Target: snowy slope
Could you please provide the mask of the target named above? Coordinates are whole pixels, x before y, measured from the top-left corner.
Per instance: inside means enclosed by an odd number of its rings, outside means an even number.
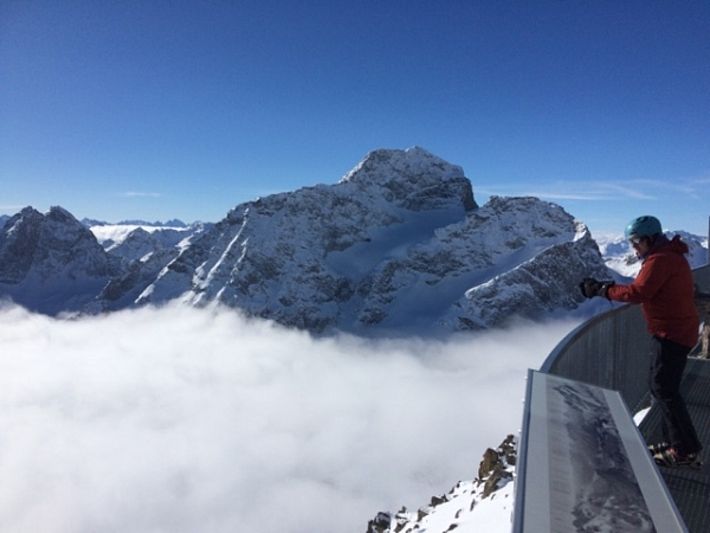
[[[525,262],[530,262],[545,250],[569,243],[591,263],[559,266],[571,274],[555,286],[561,292],[547,299],[543,307],[525,306],[526,313],[545,312],[560,306],[567,308],[582,302],[573,276],[607,275],[595,244],[589,239],[576,239],[578,228],[573,218],[558,206],[532,198],[512,199],[495,198],[479,209],[473,198],[472,187],[461,169],[419,148],[405,150],[377,150],[372,152],[337,184],[316,186],[270,196],[235,207],[224,220],[191,241],[174,261],[170,262],[135,300],[135,304],[158,303],[177,298],[197,306],[218,302],[289,325],[316,331],[339,329],[360,332],[404,332],[423,327],[450,329],[454,322],[443,320],[466,292]],[[501,314],[482,319],[472,307],[460,311],[469,322],[491,327],[509,318]],[[542,283],[552,282],[550,268],[531,268]],[[564,262],[574,254],[557,254]]]
[[[151,231],[139,227],[130,232],[120,243],[109,246],[106,251],[110,254],[130,262],[122,274],[113,278],[105,287],[88,309],[92,311],[109,311],[131,306],[151,283],[160,275],[161,271],[177,257],[194,239],[212,226],[211,224],[196,224],[184,229],[156,228]]]
[[[168,232],[171,234],[177,234],[189,231],[190,227],[178,226],[161,226],[149,225],[127,224],[105,224],[97,225],[95,224],[88,227],[105,249],[109,250],[120,245],[130,235],[137,230],[150,234],[158,234]]]
[[[513,482],[516,454],[515,440],[510,434],[497,449],[487,449],[479,466],[478,477],[470,481],[461,481],[444,496],[432,498],[430,504],[412,512],[403,509],[396,513],[381,512],[368,524],[367,533],[445,533],[454,530],[458,533],[510,533],[513,508]]]
[[[0,292],[26,304],[52,297],[53,306],[39,308],[53,312],[80,307],[91,312],[115,310],[137,305],[159,304],[175,299],[198,306],[220,303],[291,326],[318,332],[342,330],[371,335],[405,335],[497,326],[517,316],[539,319],[560,310],[571,311],[584,303],[576,283],[585,276],[609,277],[597,248],[585,228],[559,206],[533,198],[492,198],[481,208],[475,203],[472,186],[460,167],[447,162],[419,147],[404,150],[373,150],[336,184],[314,186],[266,197],[236,206],[216,225],[167,228],[106,225],[91,226],[93,235],[69,215],[76,229],[54,228],[58,235],[82,229],[96,247],[96,235],[109,255],[92,252],[96,259],[113,266],[85,287],[75,287],[80,296],[77,300],[69,290],[54,291],[63,284],[29,276]],[[48,262],[43,268],[44,278],[57,278]],[[23,260],[10,257],[19,247],[5,247],[9,263]],[[46,251],[40,244],[39,255]]]
[[[286,324],[318,331],[341,324],[340,316],[357,293],[359,273],[366,272],[384,256],[433,232],[437,225],[463,219],[466,210],[475,208],[470,184],[459,167],[449,164],[416,147],[407,151],[374,151],[336,185],[322,185],[270,196],[238,206],[222,221],[191,244],[142,295],[138,302],[158,302],[177,297],[198,305],[216,301],[243,309],[251,314],[272,318]],[[355,262],[343,266],[337,254],[358,245],[366,247]]]
[[[514,315],[530,317],[562,308],[571,309],[583,302],[577,288],[578,281],[588,275],[604,277],[607,273],[595,244],[589,237],[587,229],[559,206],[533,198],[507,198],[493,197],[484,206],[471,213],[463,221],[438,229],[430,240],[410,248],[402,257],[387,260],[377,267],[367,282],[379,289],[369,293],[359,319],[365,323],[379,323],[388,328],[403,328],[401,317],[406,317],[410,324],[418,328],[435,321],[448,329],[472,329],[499,325]]]
[[[511,315],[535,320],[545,314],[553,315],[562,311],[571,311],[583,304],[588,305],[580,296],[578,286],[580,280],[588,276],[606,280],[609,276],[598,250],[587,229],[583,224],[577,224],[578,232],[573,240],[551,245],[531,258],[479,285],[468,290],[463,298],[455,303],[447,317],[455,329],[476,329],[504,323]]]

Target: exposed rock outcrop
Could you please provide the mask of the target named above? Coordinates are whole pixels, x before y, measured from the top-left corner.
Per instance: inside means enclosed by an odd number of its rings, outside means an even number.
[[[395,513],[380,512],[368,524],[366,533],[411,533],[422,530],[431,533],[443,533],[457,529],[474,532],[483,531],[489,533],[493,531],[489,522],[491,511],[500,515],[496,531],[506,531],[510,529],[509,514],[512,510],[512,483],[517,453],[516,442],[513,435],[508,435],[496,449],[487,448],[479,465],[478,475],[473,481],[461,481],[445,495],[438,497],[432,497],[430,504],[412,513],[405,508]],[[484,529],[484,513],[488,530]]]
[[[0,231],[0,296],[9,296],[15,301],[33,310],[52,314],[64,311],[79,311],[95,297],[111,278],[122,271],[123,265],[120,259],[109,256],[98,243],[93,234],[80,223],[67,211],[59,207],[52,207],[47,214],[41,214],[30,206],[9,219]]]

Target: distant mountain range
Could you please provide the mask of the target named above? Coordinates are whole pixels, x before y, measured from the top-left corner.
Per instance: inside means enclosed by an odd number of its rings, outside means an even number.
[[[99,312],[178,300],[197,307],[217,303],[287,325],[318,332],[341,330],[365,334],[403,334],[478,329],[502,324],[516,316],[536,319],[586,306],[576,284],[585,276],[613,277],[588,229],[557,205],[529,197],[513,198],[492,197],[483,207],[475,203],[472,186],[460,169],[421,148],[373,151],[336,184],[308,187],[237,205],[218,224],[187,224],[171,220],[168,227],[145,223],[110,225],[78,220],[58,206],[44,215],[29,207],[7,220],[0,232],[0,293],[33,310],[50,314],[65,312]]]
[[[624,278],[632,278],[637,275],[641,267],[641,262],[630,247],[624,236],[620,235],[600,235],[595,237],[606,264],[609,268]],[[678,234],[690,249],[687,257],[690,264],[694,268],[707,264],[708,260],[708,236],[703,237],[683,231],[666,231],[665,234],[669,239]]]
[[[160,228],[168,227],[173,228],[187,228],[189,225],[178,219],[174,219],[163,222],[158,221],[152,222],[141,220],[125,220],[114,223],[92,219],[84,218],[80,221],[85,227],[104,226],[108,226],[112,225],[117,226],[144,226]]]

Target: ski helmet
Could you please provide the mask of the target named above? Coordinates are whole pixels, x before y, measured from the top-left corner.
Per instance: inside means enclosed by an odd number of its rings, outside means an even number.
[[[641,216],[632,220],[627,226],[625,230],[625,235],[627,239],[634,237],[650,237],[662,233],[662,229],[660,221],[655,216]]]

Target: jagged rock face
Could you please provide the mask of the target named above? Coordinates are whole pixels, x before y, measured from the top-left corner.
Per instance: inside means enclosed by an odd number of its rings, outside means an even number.
[[[460,169],[420,149],[411,149],[406,151],[375,151],[336,185],[305,188],[292,193],[274,195],[238,206],[210,232],[198,239],[162,272],[160,278],[142,295],[140,302],[159,301],[188,294],[187,299],[196,304],[218,301],[243,309],[252,314],[275,319],[286,324],[318,331],[341,324],[342,305],[354,297],[358,281],[357,266],[342,259],[341,253],[358,245],[367,247],[371,242],[381,243],[380,234],[411,224],[425,225],[432,214],[447,222],[463,218],[467,209],[475,207],[470,184]],[[375,252],[374,264],[381,259]],[[355,263],[363,265],[361,256]]]
[[[363,323],[392,322],[402,314],[402,302],[407,307],[416,309],[417,297],[427,302],[427,306],[420,306],[420,323],[441,322],[448,329],[473,329],[497,325],[515,315],[532,316],[559,308],[573,308],[583,300],[577,288],[580,279],[586,276],[607,277],[607,272],[597,248],[585,227],[579,227],[572,217],[560,207],[534,198],[492,198],[485,206],[469,214],[463,221],[437,230],[433,238],[426,242],[412,247],[405,256],[387,261],[380,265],[369,279],[370,286],[359,319]],[[521,269],[516,275],[497,274]]]
[[[463,298],[456,302],[445,320],[458,330],[479,329],[503,324],[514,316],[534,319],[543,314],[563,309],[572,310],[585,300],[578,289],[579,281],[585,277],[593,277],[597,279],[606,279],[610,276],[596,245],[586,227],[581,227],[580,232],[574,240],[550,246],[532,258],[482,284],[468,290]]]
[[[457,198],[467,211],[477,208],[469,182],[465,177],[461,167],[452,165],[420,148],[414,148],[403,152],[398,150],[375,150],[341,180],[341,184],[350,183],[374,198],[381,197],[400,206],[413,211],[422,211],[449,207],[452,198]]]
[[[402,508],[398,513],[380,512],[368,524],[366,533],[413,533],[417,531],[443,532],[456,530],[490,532],[492,526],[497,531],[508,531],[510,527],[510,513],[512,509],[512,484],[517,454],[516,442],[513,435],[508,435],[496,449],[489,448],[485,451],[478,470],[478,477],[470,481],[460,481],[445,495],[432,497],[430,503],[415,512]],[[491,516],[499,515],[499,520],[494,527],[491,523]]]
[[[172,250],[183,240],[195,233],[186,231],[169,229],[163,229],[150,232],[139,227],[129,233],[123,241],[117,244],[113,244],[106,248],[107,252],[112,255],[117,256],[129,261],[140,261],[144,262],[148,260],[151,254],[161,251],[168,250]],[[175,250],[176,256],[179,250]]]
[[[121,243],[107,247],[108,254],[120,257],[130,262],[123,274],[115,277],[106,285],[91,310],[115,310],[130,306],[136,301],[146,288],[160,275],[161,271],[179,255],[180,251],[189,245],[191,240],[212,225],[197,224],[185,230],[176,230],[166,229],[149,232],[141,228],[134,229]]]
[[[0,296],[7,296],[31,309],[49,313],[54,313],[65,310],[77,310],[97,295],[103,285],[121,270],[120,261],[107,255],[90,232],[67,211],[54,206],[45,216],[28,206],[8,221],[0,232]]]
[[[1,231],[5,224],[10,218],[10,216],[6,215],[0,215],[0,229]]]
[[[25,278],[32,265],[34,253],[38,245],[40,230],[43,220],[43,215],[29,207],[24,209],[8,221],[0,234],[0,284],[17,284]]]

